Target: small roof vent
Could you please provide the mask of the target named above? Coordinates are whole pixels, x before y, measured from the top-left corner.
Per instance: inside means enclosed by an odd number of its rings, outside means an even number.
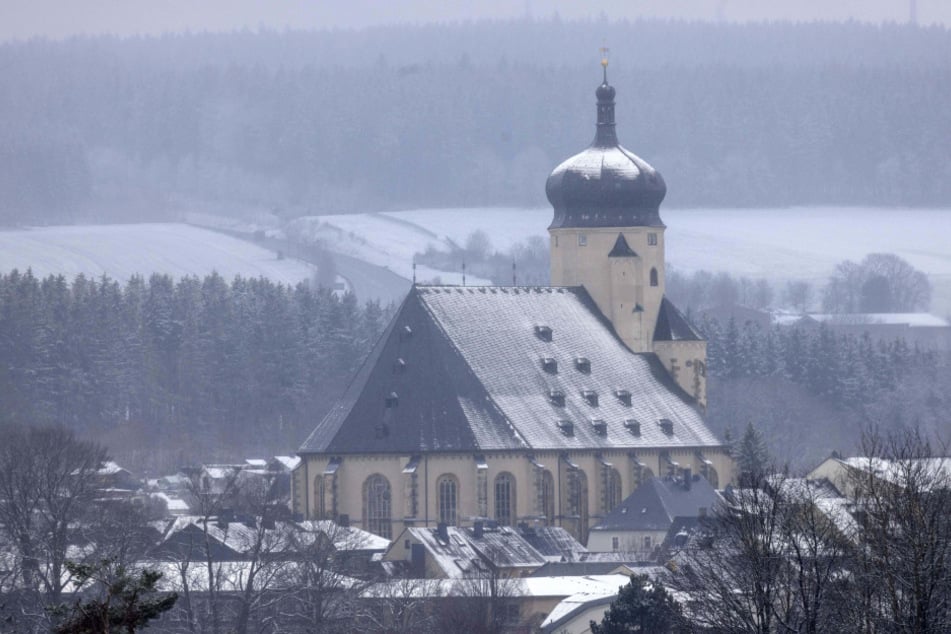
[[[393,365],[393,369],[394,373],[403,373],[406,369],[406,361],[402,358],[397,358]]]
[[[534,326],[535,335],[541,340],[547,342],[551,342],[553,338],[553,332],[551,326],[540,325]]]
[[[400,333],[400,340],[408,340],[412,339],[413,333],[412,328],[408,325],[404,325],[404,326]]]
[[[555,389],[551,389],[549,392],[549,399],[552,405],[559,407],[565,407],[565,394],[560,390]]]
[[[630,407],[632,403],[631,391],[624,389],[618,389],[614,392],[620,402],[624,405]]]
[[[392,392],[386,396],[385,401],[385,406],[388,408],[393,408],[398,406],[399,402],[399,398],[397,392]]]
[[[591,425],[595,433],[601,436],[606,436],[607,432],[607,426],[605,420],[601,419],[591,419]]]
[[[596,391],[592,390],[582,390],[581,394],[583,398],[589,405],[593,407],[597,407],[599,403],[598,400],[598,395]]]
[[[543,369],[546,373],[553,374],[558,374],[558,368],[557,361],[553,358],[549,357],[541,358],[541,364]]]
[[[632,435],[637,436],[641,436],[641,427],[640,422],[633,418],[629,418],[624,420],[624,426],[630,431]]]
[[[374,434],[376,439],[383,439],[389,437],[389,429],[388,425],[384,424],[379,424],[375,426]]]
[[[571,420],[558,420],[556,424],[561,431],[564,435],[569,437],[574,435],[574,426]]]
[[[575,360],[575,366],[578,371],[586,374],[590,374],[591,370],[591,364],[589,359],[585,357],[576,357]]]
[[[667,435],[673,435],[673,431],[674,425],[672,420],[664,418],[666,419],[660,419],[658,422],[663,432]]]

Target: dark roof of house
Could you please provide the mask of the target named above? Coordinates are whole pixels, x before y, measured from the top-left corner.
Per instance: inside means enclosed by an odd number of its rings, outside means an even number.
[[[519,534],[540,553],[547,558],[562,558],[569,561],[580,557],[589,551],[579,542],[563,527],[549,526],[519,526]]]
[[[654,341],[699,341],[703,339],[690,324],[685,317],[665,296],[661,302],[655,329]]]
[[[646,481],[601,520],[591,531],[617,531],[668,530],[675,518],[681,517],[685,518],[700,517],[702,508],[710,512],[721,499],[719,495],[706,479],[696,474],[691,479],[689,488],[685,486],[682,478],[652,478]]]
[[[708,430],[691,397],[675,384],[654,354],[635,354],[626,348],[583,288],[515,287],[416,287],[410,293],[344,394],[300,448],[300,453],[416,453],[422,451],[556,450],[603,448],[686,447],[720,446],[718,439]],[[644,423],[667,419],[675,422],[671,436],[655,424],[641,424],[641,435],[633,435],[623,422],[632,418]],[[567,436],[556,423],[561,420],[573,421],[573,435]],[[615,396],[620,389],[631,393],[630,406]],[[589,423],[594,418],[606,421],[604,434]],[[553,403],[552,390],[564,394],[564,406]],[[583,394],[597,393],[596,406]]]

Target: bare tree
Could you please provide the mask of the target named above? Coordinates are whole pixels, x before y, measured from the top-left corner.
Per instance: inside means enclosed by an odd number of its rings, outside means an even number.
[[[857,552],[854,574],[856,579],[853,598],[848,605],[854,609],[854,623],[860,623],[862,632],[911,632],[922,633],[951,631],[951,458],[942,457],[946,452],[935,452],[929,442],[916,431],[901,431],[885,436],[872,431],[863,438],[863,455],[859,468],[852,470],[845,485],[851,488],[856,499],[861,527],[861,547]]]
[[[58,604],[69,577],[65,566],[69,545],[77,538],[76,531],[82,529],[96,491],[96,474],[106,457],[106,451],[101,445],[77,439],[72,432],[56,427],[30,428],[8,426],[2,430],[3,441],[0,445],[0,526],[18,559],[19,585],[28,590],[39,589],[41,593],[40,604]],[[39,609],[33,616],[42,615]]]

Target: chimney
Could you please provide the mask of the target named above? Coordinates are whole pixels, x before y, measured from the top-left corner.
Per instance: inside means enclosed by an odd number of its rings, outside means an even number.
[[[449,541],[448,529],[448,525],[442,521],[437,524],[437,534],[438,538],[441,542],[448,543]]]
[[[692,470],[688,467],[683,470],[684,489],[689,491],[691,489],[692,477]]]
[[[475,539],[482,539],[484,532],[484,525],[482,521],[474,521],[473,532]]]

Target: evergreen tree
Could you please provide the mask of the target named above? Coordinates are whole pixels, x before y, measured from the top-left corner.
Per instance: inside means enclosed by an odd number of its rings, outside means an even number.
[[[737,472],[737,479],[740,486],[745,488],[758,486],[766,474],[770,459],[769,453],[763,436],[750,421],[742,436],[736,444],[733,451]]]
[[[645,575],[632,575],[628,584],[620,589],[618,596],[606,613],[600,624],[591,621],[590,626],[592,634],[626,634],[637,633],[664,634],[681,631],[682,610],[662,584],[656,581],[652,581]]]

